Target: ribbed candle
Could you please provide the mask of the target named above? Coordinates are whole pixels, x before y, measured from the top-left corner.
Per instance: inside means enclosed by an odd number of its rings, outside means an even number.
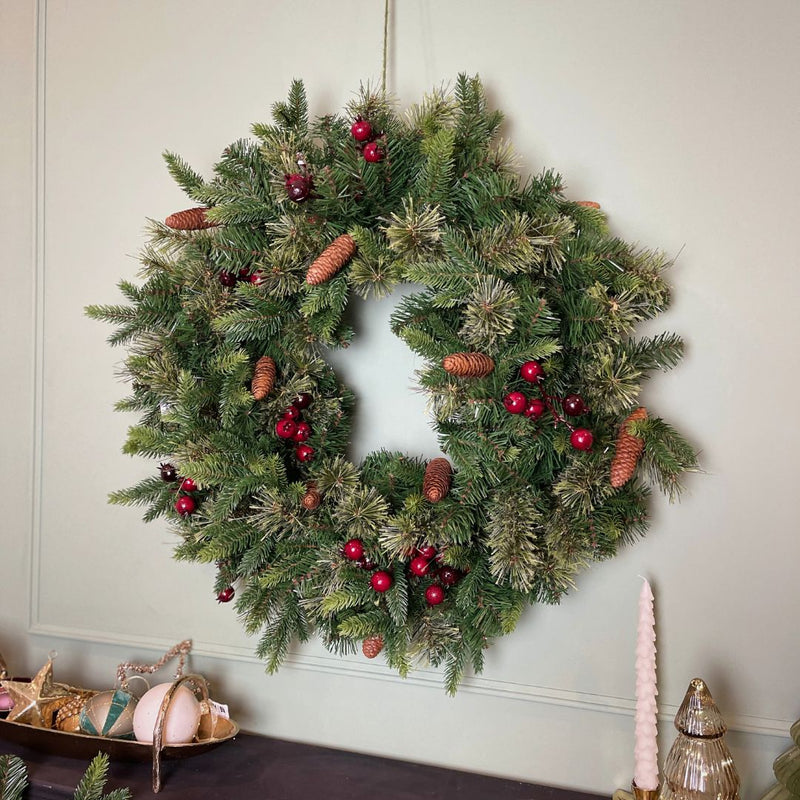
[[[634,782],[637,787],[646,790],[656,790],[659,784],[657,759],[658,749],[657,745],[656,664],[656,655],[654,621],[654,598],[649,582],[644,580],[639,601],[639,612],[635,667],[636,675],[635,745]]]

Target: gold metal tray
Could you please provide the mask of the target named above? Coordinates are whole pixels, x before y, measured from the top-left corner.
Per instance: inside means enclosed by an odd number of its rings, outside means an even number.
[[[110,758],[122,761],[152,761],[154,747],[150,744],[134,741],[94,736],[81,733],[70,733],[52,729],[37,728],[30,725],[6,720],[0,720],[0,739],[9,741],[54,755],[86,759],[91,759],[100,751],[108,754]],[[180,759],[202,754],[235,737],[239,731],[238,726],[230,720],[218,718],[216,722],[214,736],[185,744],[166,744],[161,751],[162,759]]]
[[[200,755],[234,738],[240,730],[235,722],[207,711],[202,714],[196,740],[185,744],[163,744],[162,738],[166,712],[175,690],[186,682],[199,691],[204,702],[204,708],[208,709],[208,695],[206,683],[201,676],[188,675],[175,680],[163,700],[156,725],[153,744],[129,740],[116,739],[35,727],[24,723],[0,719],[0,738],[54,755],[91,760],[99,751],[108,754],[111,759],[123,761],[153,761],[153,791],[157,793],[161,787],[160,764],[162,759],[174,760]]]

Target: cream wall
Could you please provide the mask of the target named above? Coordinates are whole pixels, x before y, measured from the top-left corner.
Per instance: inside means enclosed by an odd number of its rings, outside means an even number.
[[[423,670],[404,682],[370,661],[334,659],[315,643],[295,650],[281,674],[266,677],[228,607],[214,603],[209,569],[173,563],[167,529],[141,523],[137,511],[106,506],[106,494],[149,473],[153,466],[118,453],[129,420],[110,409],[125,392],[113,376],[122,354],[104,344],[109,330],[81,316],[84,304],[117,300],[116,280],[134,276],[145,216],[160,218],[188,204],[163,170],[159,152],[169,147],[203,171],[301,76],[317,113],[341,109],[361,80],[379,78],[383,3],[355,0],[324,3],[186,0],[0,0],[0,112],[3,118],[0,192],[0,353],[5,392],[0,428],[2,600],[0,647],[17,672],[33,671],[54,647],[59,678],[110,686],[117,662],[131,657],[148,661],[179,638],[195,639],[194,666],[210,677],[245,729],[288,738],[606,793],[629,782],[632,770],[632,670],[639,574],[650,577],[657,596],[663,753],[673,741],[672,717],[692,676],[706,678],[726,718],[746,797],[757,797],[771,781],[771,761],[788,745],[787,729],[800,714],[800,657],[794,619],[798,607],[796,477],[800,273],[794,244],[800,182],[797,44],[800,8],[794,0],[602,0],[598,2],[394,0],[389,86],[405,105],[460,71],[480,73],[528,172],[552,165],[565,175],[569,197],[600,200],[616,233],[676,255],[674,308],[658,324],[686,336],[689,354],[680,369],[652,380],[645,402],[681,427],[701,449],[706,475],[694,478],[684,502],[672,507],[656,498],[650,537],[580,577],[577,591],[558,608],[531,609],[515,634],[490,650],[484,675],[470,679],[455,700],[444,696],[435,673]],[[385,330],[392,300],[360,311],[361,340],[339,363],[368,408],[359,420],[356,452],[387,444],[425,455],[437,450],[418,398],[408,389],[416,362]],[[390,380],[375,380],[374,363],[391,363]]]

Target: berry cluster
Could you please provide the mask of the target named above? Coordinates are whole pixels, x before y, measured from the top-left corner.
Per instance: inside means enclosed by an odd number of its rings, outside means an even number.
[[[315,450],[306,443],[312,432],[312,428],[307,422],[303,421],[301,411],[309,407],[312,401],[312,396],[307,393],[301,393],[286,410],[280,420],[276,423],[275,432],[279,438],[296,443],[295,454],[299,462],[309,462],[314,458]]]
[[[573,448],[584,451],[590,450],[593,443],[593,433],[586,428],[573,426],[566,418],[581,416],[589,410],[582,398],[576,394],[571,394],[562,399],[549,394],[543,389],[544,371],[539,361],[532,360],[524,363],[520,368],[520,378],[538,387],[539,397],[528,398],[522,391],[512,391],[503,398],[504,408],[511,414],[522,414],[533,419],[539,419],[547,410],[552,415],[554,426],[563,423],[570,431],[570,442]]]
[[[359,116],[353,123],[351,127],[351,134],[361,148],[364,159],[370,163],[376,163],[382,161],[385,156],[385,149],[379,145],[377,139],[382,138],[383,134],[375,134],[370,123]]]
[[[192,479],[187,477],[180,478],[176,469],[171,463],[162,463],[160,466],[160,476],[162,480],[168,483],[176,483],[180,481],[177,490],[183,494],[179,495],[174,504],[175,511],[182,516],[187,516],[192,514],[196,510],[197,504],[195,497],[193,496],[197,491],[197,483]]]
[[[219,274],[219,280],[222,285],[228,288],[234,287],[237,283],[244,282],[248,282],[259,286],[263,280],[263,275],[259,269],[252,272],[246,268],[242,268],[238,273],[224,271]]]
[[[434,581],[429,584],[425,591],[425,598],[428,605],[433,606],[441,604],[445,598],[445,588],[455,585],[463,575],[457,570],[448,566],[437,567],[438,553],[434,545],[424,545],[416,549],[416,553],[409,563],[409,571],[418,578],[431,577]],[[363,542],[358,539],[350,539],[342,549],[342,554],[363,569],[374,570],[376,565],[366,557]],[[370,587],[379,594],[386,593],[392,586],[394,581],[391,573],[385,570],[376,570],[370,577]]]

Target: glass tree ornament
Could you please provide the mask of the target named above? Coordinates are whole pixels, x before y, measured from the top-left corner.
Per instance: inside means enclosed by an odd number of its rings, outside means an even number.
[[[727,728],[706,684],[702,679],[695,678],[690,683],[683,701],[677,713],[674,724],[679,732],[664,762],[660,800],[739,800],[739,776],[724,737]]]

